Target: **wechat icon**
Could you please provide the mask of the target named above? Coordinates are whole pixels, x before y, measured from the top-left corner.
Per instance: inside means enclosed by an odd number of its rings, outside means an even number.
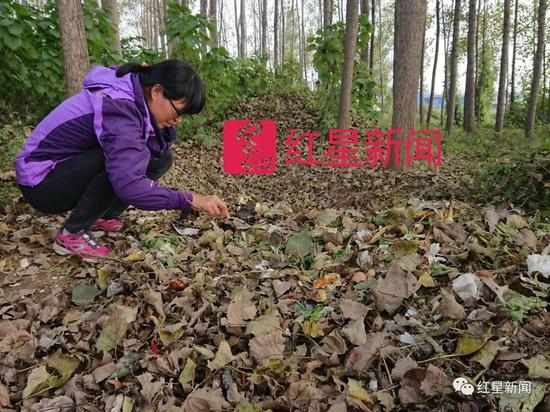
[[[453,381],[453,386],[456,392],[461,392],[465,395],[472,395],[474,392],[474,386],[468,382],[465,378],[461,377],[457,378]]]

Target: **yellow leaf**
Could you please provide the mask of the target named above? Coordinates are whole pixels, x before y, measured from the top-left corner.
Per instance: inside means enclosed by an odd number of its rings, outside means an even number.
[[[362,387],[361,383],[353,379],[349,378],[348,381],[347,394],[350,396],[370,404],[372,401],[367,391]]]
[[[453,209],[454,208],[450,207],[449,211],[445,219],[445,223],[452,223],[453,221]]]
[[[324,332],[321,329],[317,323],[317,322],[307,320],[303,322],[302,328],[305,334],[313,338],[321,337],[324,336]]]
[[[432,287],[436,286],[436,284],[433,278],[427,272],[423,272],[421,276],[420,276],[418,280],[421,285],[425,287]]]
[[[476,352],[482,348],[493,335],[490,330],[484,335],[480,338],[475,338],[471,336],[462,336],[459,340],[457,347],[453,356],[459,356],[468,355]]]
[[[184,368],[180,374],[179,379],[179,381],[182,385],[187,384],[193,381],[195,377],[195,373],[196,363],[189,357],[188,357],[185,364]]]
[[[129,262],[134,262],[144,260],[144,258],[143,254],[139,251],[132,253],[123,259],[126,261]]]
[[[98,286],[102,289],[104,289],[108,287],[110,283],[109,278],[109,273],[107,269],[106,268],[102,268],[97,271],[97,282]]]
[[[327,293],[325,290],[316,290],[311,298],[315,301],[319,303],[323,303],[327,301],[328,298]]]

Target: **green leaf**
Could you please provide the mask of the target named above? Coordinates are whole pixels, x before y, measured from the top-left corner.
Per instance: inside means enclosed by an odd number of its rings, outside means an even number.
[[[131,323],[136,319],[137,313],[137,308],[118,305],[111,305],[111,313],[108,320],[104,326],[99,337],[96,342],[95,346],[98,351],[108,351],[117,347],[122,341]]]
[[[310,253],[314,245],[313,237],[311,235],[309,231],[303,231],[290,237],[287,242],[285,249],[285,254],[301,256],[302,257]]]
[[[96,296],[102,293],[100,290],[89,284],[79,284],[73,288],[72,295],[72,302],[79,306],[85,307],[92,303]]]
[[[529,311],[534,310],[543,309],[548,304],[537,297],[528,297],[523,295],[521,296],[513,297],[507,301],[505,305],[505,309],[510,317],[515,320],[519,322],[523,322],[523,318]]]

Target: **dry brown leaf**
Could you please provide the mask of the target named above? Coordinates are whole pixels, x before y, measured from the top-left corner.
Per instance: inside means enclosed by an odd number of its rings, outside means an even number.
[[[229,326],[241,326],[245,325],[245,320],[249,320],[254,319],[257,310],[253,301],[252,300],[255,295],[249,291],[245,288],[232,300],[228,306],[227,315]]]
[[[379,280],[373,292],[375,297],[375,302],[379,311],[386,311],[390,314],[395,313],[402,303],[404,299],[413,295],[421,286],[413,274],[403,271],[397,263],[393,262],[390,267],[387,274],[384,278]]]
[[[249,343],[251,356],[257,361],[259,365],[264,365],[271,359],[282,359],[284,347],[284,339],[281,331],[275,331],[253,338]]]
[[[359,302],[353,300],[347,299],[343,299],[340,303],[340,308],[342,311],[344,317],[353,320],[359,319],[360,318],[364,318],[371,309]]]

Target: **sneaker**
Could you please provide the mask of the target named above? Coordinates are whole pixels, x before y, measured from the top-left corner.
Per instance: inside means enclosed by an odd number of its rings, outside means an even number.
[[[110,253],[110,249],[105,246],[98,245],[94,238],[89,234],[83,230],[75,234],[73,234],[63,229],[57,234],[53,247],[55,252],[61,255],[76,255],[81,257],[87,261],[94,261],[99,258],[104,258]]]
[[[99,219],[93,224],[92,229],[97,229],[108,232],[116,232],[118,233],[123,232],[125,227],[124,222],[121,218],[116,217],[111,219]]]

